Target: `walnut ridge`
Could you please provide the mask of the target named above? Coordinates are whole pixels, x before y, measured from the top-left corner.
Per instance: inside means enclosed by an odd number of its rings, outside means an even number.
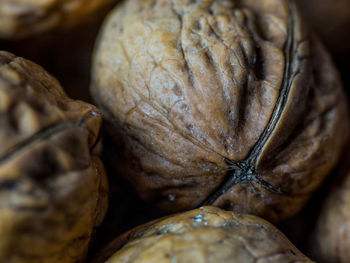
[[[206,263],[217,262],[227,263],[250,262],[312,262],[293,246],[283,234],[271,224],[255,216],[247,215],[224,211],[218,208],[210,207],[203,207],[198,209],[161,219],[138,227],[119,237],[103,250],[99,254],[92,263],[101,263],[106,262],[110,263],[149,262],[176,262],[180,263],[191,262]]]
[[[299,210],[337,162],[344,144],[347,139],[348,125],[346,103],[338,75],[328,55],[316,38],[307,31],[293,1],[281,0],[223,0],[219,1],[159,0],[140,1],[130,0],[119,5],[109,16],[100,35],[95,52],[91,90],[93,96],[110,124],[109,130],[120,150],[119,156],[113,160],[121,175],[125,176],[143,199],[154,202],[163,210],[167,212],[184,210],[202,205],[213,205],[245,213],[255,214],[275,222],[293,215]]]
[[[107,183],[103,165],[97,156],[91,152],[97,140],[101,123],[101,117],[96,107],[80,101],[74,101],[67,97],[57,80],[51,76],[41,67],[29,61],[6,52],[0,51],[0,218],[0,261],[11,263],[47,262],[56,263],[83,262],[94,228],[100,224],[105,214],[107,205]]]

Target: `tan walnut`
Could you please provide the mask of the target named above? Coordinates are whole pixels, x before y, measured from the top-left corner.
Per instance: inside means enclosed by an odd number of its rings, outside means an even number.
[[[98,15],[98,13],[116,1],[117,0],[54,0],[46,1],[40,0],[0,0],[0,38],[8,38],[12,39],[25,37],[53,29],[60,29],[75,26],[81,24],[85,21],[93,18]]]
[[[0,51],[0,58],[0,238],[0,262],[15,263],[70,263],[83,262],[95,227],[101,223],[107,209],[107,183],[103,165],[99,159],[91,150],[97,139],[102,118],[96,107],[80,101],[74,101],[67,97],[56,79],[39,66],[29,61],[6,52]]]
[[[332,186],[327,195],[323,205],[313,233],[311,237],[310,248],[310,253],[319,263],[344,263],[349,262],[350,254],[349,248],[350,246],[350,152],[349,149],[339,168],[337,171],[337,175],[334,179]]]
[[[92,263],[130,263],[134,262],[145,263],[157,262],[162,263],[170,262],[185,263],[189,262],[206,263],[240,263],[259,262],[264,263],[313,262],[306,257],[275,227],[263,219],[253,216],[224,211],[218,208],[208,206],[173,216],[157,220],[133,229],[112,242],[95,257]]]
[[[318,41],[306,30],[293,1],[279,0],[202,0],[151,0],[147,1],[129,0],[118,6],[108,18],[100,35],[94,58],[91,90],[94,98],[110,123],[110,133],[120,151],[113,161],[120,174],[126,177],[143,199],[154,202],[164,211],[179,211],[204,205],[213,205],[236,211],[255,214],[275,222],[291,216],[297,212],[337,162],[348,135],[348,124],[346,103],[339,77],[328,55]]]

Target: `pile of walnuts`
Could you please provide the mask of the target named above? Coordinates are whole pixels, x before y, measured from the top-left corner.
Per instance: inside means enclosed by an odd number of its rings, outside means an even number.
[[[95,0],[0,0],[0,262],[17,263],[104,263],[165,263],[312,262],[347,262],[350,257],[350,200],[349,138],[350,122],[346,88],[332,59],[349,56],[348,45],[339,43],[338,38],[349,44],[350,12],[331,12],[332,0],[322,0],[318,10],[314,1],[278,0]],[[289,219],[297,217],[305,224],[300,235],[290,235],[294,228],[302,228]],[[338,2],[337,10],[350,10],[350,1]],[[296,248],[279,229],[280,225],[295,244],[306,244]],[[340,62],[341,72],[347,72]],[[60,77],[59,81],[49,73]]]

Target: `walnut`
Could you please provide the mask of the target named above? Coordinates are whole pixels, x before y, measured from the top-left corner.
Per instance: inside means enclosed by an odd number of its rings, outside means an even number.
[[[337,162],[349,131],[345,98],[338,75],[328,55],[318,41],[306,30],[293,1],[279,0],[196,0],[152,0],[146,1],[130,0],[117,7],[109,17],[100,35],[93,63],[92,94],[110,124],[109,131],[120,151],[112,161],[120,173],[127,178],[142,198],[156,204],[162,210],[167,212],[180,211],[204,205],[213,205],[240,212],[255,214],[275,222],[296,214]]]
[[[52,29],[72,27],[82,23],[83,21],[94,18],[105,8],[106,8],[117,0],[52,0],[48,1],[36,0],[0,0],[0,38],[21,38]]]
[[[350,0],[339,0],[335,1],[329,0],[297,0],[298,3],[305,17],[310,23],[311,27],[315,30],[322,40],[339,61],[344,54],[348,54],[345,62],[347,65],[350,54],[350,39],[349,35],[350,23]]]
[[[157,220],[133,229],[112,242],[95,257],[92,263],[120,263],[138,262],[142,263],[151,262],[176,262],[181,263],[185,262],[212,263],[220,262],[224,263],[245,262],[313,262],[306,257],[275,227],[263,219],[253,216],[224,211],[218,208],[208,206],[173,216]]]
[[[0,52],[0,214],[0,262],[17,263],[56,263],[83,262],[94,228],[100,224],[105,214],[107,205],[107,182],[102,162],[90,151],[96,142],[101,124],[101,117],[96,107],[80,101],[74,101],[67,97],[58,82],[41,67],[29,61],[6,52]]]
[[[310,249],[310,254],[320,263],[344,263],[349,262],[350,254],[349,248],[350,246],[350,169],[350,149],[349,149],[339,168],[333,182],[332,187],[328,191],[326,198],[322,206],[321,211],[314,230],[311,236]]]

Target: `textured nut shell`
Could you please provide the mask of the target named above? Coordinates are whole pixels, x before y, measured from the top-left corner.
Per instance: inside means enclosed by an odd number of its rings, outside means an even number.
[[[350,151],[348,150],[346,157],[343,158],[341,166],[338,172],[338,176],[334,182],[324,203],[313,234],[310,242],[311,254],[319,263],[342,263],[349,262],[350,254],[349,248],[350,246]]]
[[[329,58],[317,40],[309,36],[292,1],[276,0],[223,0],[219,1],[155,0],[144,1],[130,0],[116,8],[107,21],[100,36],[94,59],[92,94],[113,126],[111,131],[117,143],[123,144],[118,166],[121,174],[128,178],[142,198],[156,203],[165,211],[178,211],[206,204],[212,204],[242,212],[257,214],[274,222],[283,219],[296,213],[338,160],[343,145],[347,137],[348,125],[345,99],[338,76]]]
[[[224,263],[247,262],[312,262],[296,249],[280,231],[266,221],[254,216],[246,215],[224,211],[218,208],[210,207],[205,207],[155,221],[132,230],[113,242],[95,258],[94,263],[103,263],[111,254],[115,253],[106,262],[110,263],[153,262],[176,262],[180,263],[191,262],[203,263],[220,262]],[[122,247],[117,253],[113,252]]]
[[[115,1],[115,0],[42,0],[0,0],[0,38],[18,38],[31,35],[55,28],[62,28],[74,26],[80,24],[85,20],[93,18],[97,15],[98,12]]]
[[[100,160],[90,152],[97,138],[101,122],[100,114],[94,106],[78,101],[73,101],[67,97],[57,81],[39,66],[29,61],[6,52],[0,52],[0,214],[0,262],[17,263],[56,263],[83,262],[94,228],[100,224],[106,211],[107,201],[107,182],[103,166]]]

